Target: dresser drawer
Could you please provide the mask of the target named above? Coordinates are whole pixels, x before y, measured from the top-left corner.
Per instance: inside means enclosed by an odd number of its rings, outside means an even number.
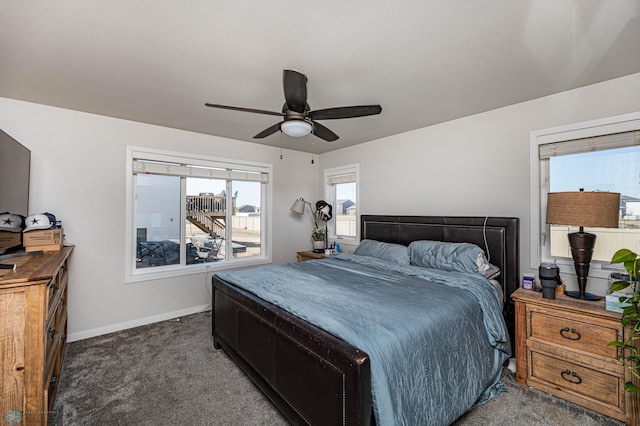
[[[602,371],[595,370],[584,366],[537,352],[532,351],[530,355],[530,377],[553,386],[551,392],[563,398],[577,402],[585,398],[596,401],[605,405],[620,409],[622,405],[624,388],[624,378]],[[571,394],[579,394],[577,398]]]
[[[613,346],[608,346],[608,343],[620,339],[622,335],[621,327],[618,323],[602,321],[593,321],[588,318],[563,312],[561,316],[555,315],[553,311],[539,310],[534,308],[528,312],[530,321],[528,329],[529,337],[556,344],[613,360],[617,360],[618,356],[617,348]]]
[[[55,274],[51,279],[46,287],[46,301],[45,318],[50,320],[52,312],[55,308],[56,299],[60,297],[60,293],[66,286],[68,280],[67,261],[65,260]]]

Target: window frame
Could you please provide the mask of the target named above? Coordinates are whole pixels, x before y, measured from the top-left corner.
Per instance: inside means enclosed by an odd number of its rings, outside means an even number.
[[[536,270],[541,262],[556,262],[560,268],[560,272],[575,275],[575,270],[573,260],[566,258],[551,258],[549,247],[545,240],[549,240],[550,226],[543,222],[543,214],[546,210],[546,201],[548,190],[548,182],[542,182],[543,178],[548,177],[549,170],[543,170],[543,163],[539,157],[539,145],[607,135],[616,133],[636,131],[640,130],[640,112],[621,115],[530,132],[530,265],[531,269]],[[605,262],[594,260],[590,263],[589,277],[601,278],[606,279],[612,270],[617,270],[621,268]]]
[[[272,263],[272,216],[273,166],[269,164],[238,160],[142,147],[132,146],[127,146],[126,163],[126,187],[125,248],[124,252],[125,268],[125,283],[131,283],[196,274]],[[135,159],[166,161],[195,165],[204,165],[212,167],[227,167],[231,169],[265,173],[268,177],[268,182],[261,185],[261,214],[260,218],[261,236],[261,251],[259,256],[229,258],[219,262],[213,262],[187,265],[185,253],[181,246],[180,263],[176,265],[167,265],[150,268],[136,268],[135,261],[137,234],[135,227],[136,187],[134,164]],[[181,224],[186,221],[186,179],[181,179],[180,189],[181,193],[180,210]],[[232,177],[228,177],[226,186],[229,197]],[[230,245],[230,227],[224,240]],[[185,228],[181,226],[181,240],[185,237]]]
[[[346,244],[358,244],[360,237],[360,230],[358,225],[360,221],[359,196],[360,198],[359,177],[359,163],[354,164],[324,169],[325,200],[332,200],[332,204],[335,204],[335,184],[330,184],[329,181],[332,178],[336,178],[342,176],[355,175],[355,182],[356,190],[355,194],[356,224],[356,233],[354,237],[346,236],[340,236],[336,235],[336,226],[337,214],[335,214],[336,205],[333,205],[334,213],[332,220],[327,223],[328,233],[328,240]]]

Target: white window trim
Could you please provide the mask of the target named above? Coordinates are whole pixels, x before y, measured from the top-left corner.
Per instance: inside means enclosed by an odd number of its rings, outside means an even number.
[[[127,146],[126,163],[126,202],[124,262],[125,262],[125,284],[204,273],[214,272],[242,267],[248,267],[272,263],[272,222],[273,166],[269,164],[213,157],[197,154],[189,154],[143,147]],[[264,252],[259,256],[230,259],[220,262],[185,266],[181,265],[170,265],[151,268],[142,271],[135,268],[134,259],[136,236],[133,226],[135,222],[133,214],[135,192],[133,184],[134,174],[133,166],[135,158],[176,161],[179,157],[186,158],[185,162],[196,163],[200,161],[204,164],[216,163],[220,165],[242,166],[245,170],[260,171],[269,174],[269,180],[262,188],[263,207],[261,211],[261,238],[264,243]],[[181,216],[185,215],[183,204],[181,210]],[[185,253],[181,253],[181,263],[183,259]]]
[[[545,259],[542,252],[541,237],[543,233],[549,234],[549,229],[541,229],[541,213],[546,206],[546,200],[542,198],[542,194],[540,181],[541,177],[539,154],[539,145],[576,139],[600,136],[615,133],[640,130],[640,112],[622,115],[535,131],[530,132],[530,234],[530,269],[537,269],[541,262],[553,262],[554,258]],[[588,276],[603,278],[607,278],[612,268],[604,269],[601,262],[593,261]],[[571,260],[557,260],[561,272],[575,275],[574,265]]]
[[[330,180],[338,176],[351,175],[355,175],[356,191],[356,224],[360,223],[360,205],[359,170],[359,164],[354,164],[325,169],[324,174],[325,196],[327,200],[331,199],[335,199],[335,190],[333,185],[328,183]],[[347,244],[357,244],[360,239],[360,230],[359,226],[356,226],[356,233],[355,237],[337,236],[335,227],[332,222],[331,226],[328,227],[328,239],[334,241]]]

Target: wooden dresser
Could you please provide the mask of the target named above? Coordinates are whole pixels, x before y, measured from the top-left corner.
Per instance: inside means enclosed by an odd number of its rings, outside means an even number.
[[[612,341],[624,339],[624,330],[620,322],[621,314],[606,311],[604,300],[593,302],[576,299],[560,294],[554,299],[543,299],[541,293],[518,288],[511,297],[515,300],[516,315],[516,378],[519,383],[527,385],[633,425],[640,425],[639,408],[640,394],[625,392],[624,383],[633,379],[619,359],[617,348],[607,344]]]
[[[48,416],[53,407],[55,395],[66,346],[67,320],[68,263],[73,247],[65,247],[61,250],[1,260],[0,263],[17,265],[16,270],[0,269],[0,372],[1,376],[0,415],[8,424],[47,425]]]

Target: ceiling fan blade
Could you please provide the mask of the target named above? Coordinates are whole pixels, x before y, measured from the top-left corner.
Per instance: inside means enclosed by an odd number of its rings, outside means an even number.
[[[215,108],[225,109],[239,111],[255,113],[271,115],[280,116],[284,116],[285,114],[281,112],[268,111],[264,110],[249,108],[231,106],[215,104],[205,103],[205,106]]]
[[[280,130],[280,126],[283,122],[280,122],[262,131],[254,136],[254,138],[258,138],[258,139],[267,137],[276,132]]]
[[[335,141],[340,138],[332,131],[326,127],[319,123],[314,122],[314,127],[313,134],[318,137],[326,141],[331,142]]]
[[[307,78],[305,75],[293,70],[283,70],[283,81],[284,95],[287,107],[290,110],[301,114],[305,112],[307,101]]]
[[[319,120],[338,119],[359,117],[380,114],[382,109],[380,105],[366,105],[362,106],[358,106],[340,107],[316,110],[314,111],[310,111],[308,115],[312,120]]]

